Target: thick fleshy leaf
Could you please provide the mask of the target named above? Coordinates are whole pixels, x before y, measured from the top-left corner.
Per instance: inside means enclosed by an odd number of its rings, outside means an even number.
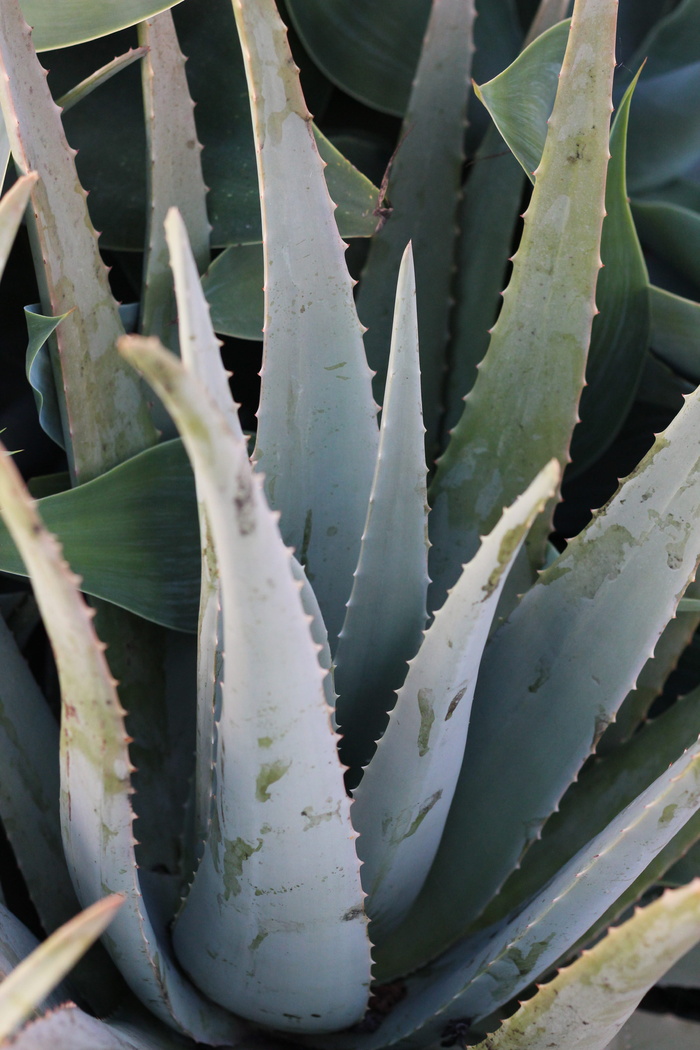
[[[431,611],[442,605],[446,592],[478,545],[479,536],[493,527],[503,506],[509,504],[553,455],[565,465],[584,377],[595,304],[595,288],[600,267],[600,241],[603,220],[617,5],[608,0],[589,0],[576,6],[543,155],[535,173],[537,177],[505,299],[475,384],[466,401],[464,413],[439,464],[431,493]],[[547,522],[543,517],[532,553],[533,562],[540,562]]]
[[[236,0],[234,7],[245,56],[257,149],[264,235],[266,314],[260,407],[254,461],[264,476],[270,505],[281,512],[281,530],[286,542],[294,547],[317,596],[332,643],[340,631],[358,557],[378,447],[376,409],[349,277],[344,259],[345,247],[339,236],[297,74],[289,54],[285,28],[271,0],[242,5]]]
[[[367,999],[371,964],[353,830],[323,686],[324,675],[276,518],[266,505],[260,476],[251,471],[245,440],[233,432],[194,374],[156,342],[131,338],[121,341],[122,352],[147,375],[177,421],[190,454],[212,532],[221,583],[225,666],[215,762],[216,792],[204,854],[175,925],[174,942],[181,964],[209,997],[242,1015],[280,1029],[329,1031],[361,1019]],[[339,983],[333,961],[339,954],[344,960],[343,981]]]
[[[235,1042],[240,1030],[237,1021],[199,996],[170,958],[165,925],[168,917],[146,912],[134,856],[133,813],[129,799],[131,766],[123,713],[104,653],[91,624],[93,614],[81,597],[55,538],[42,525],[11,458],[0,455],[0,500],[4,516],[30,572],[37,601],[53,647],[61,685],[62,705],[61,732],[61,811],[65,853],[79,900],[86,907],[110,892],[122,893],[126,901],[103,939],[133,991],[165,1022],[204,1042]],[[92,860],[85,865],[85,854]]]
[[[457,207],[461,192],[465,125],[473,49],[472,28],[475,17],[474,0],[449,0],[433,4],[397,150],[390,165],[387,194],[391,209],[390,220],[373,236],[358,295],[358,312],[366,328],[365,345],[370,366],[376,373],[374,389],[378,400],[382,399],[391,337],[393,294],[405,245],[411,240],[415,257],[422,388],[428,457],[432,459],[437,446],[442,408],[442,388],[446,366],[446,351],[457,233]]]
[[[124,1022],[120,1019],[101,1020],[88,1014],[72,1004],[68,1004],[45,1015],[25,1026],[9,1045],[16,1050],[179,1050],[196,1047],[194,1043],[181,1037],[170,1035],[166,1029],[158,1027],[151,1019],[139,1017],[137,1023]]]
[[[700,622],[700,607],[696,610],[684,609],[684,603],[697,601],[700,596],[700,585],[692,582],[679,603],[675,616],[664,629],[655,647],[653,656],[648,660],[638,676],[635,687],[626,697],[617,712],[615,721],[607,727],[596,747],[596,755],[603,756],[614,751],[619,744],[629,740],[644,721],[655,699],[661,695],[669,675],[675,670],[682,655],[692,641]]]
[[[605,758],[587,765],[565,794],[557,810],[545,824],[542,835],[525,854],[520,866],[511,876],[482,916],[479,925],[486,926],[513,912],[550,880],[563,865],[669,766],[676,756],[696,741],[700,724],[700,691],[696,690],[657,718],[645,724],[626,744],[620,745]]]
[[[139,41],[147,50],[147,57],[141,65],[148,152],[147,192],[149,207],[140,324],[142,334],[157,336],[172,349],[177,349],[177,314],[167,246],[164,233],[164,221],[169,208],[176,206],[183,216],[199,272],[204,272],[209,262],[209,226],[205,200],[207,190],[202,177],[199,145],[194,119],[194,106],[189,93],[185,70],[185,59],[180,50],[171,12],[166,11],[153,18],[145,20],[139,25]]]
[[[561,971],[510,1017],[496,1033],[477,1045],[476,1050],[521,1050],[525,1044],[529,1050],[546,1050],[554,1045],[561,1050],[605,1050],[635,1009],[643,996],[665,971],[700,938],[700,880],[687,887],[667,892],[659,900],[640,910],[622,926],[610,930],[607,936],[568,968]]]
[[[58,355],[53,362],[54,372],[63,378],[57,385],[61,396],[62,428],[73,476],[84,482],[155,442],[157,436],[150,419],[147,403],[138,383],[118,357],[113,343],[123,331],[87,210],[85,194],[78,181],[73,150],[68,146],[58,111],[33,48],[30,29],[24,22],[18,0],[7,0],[0,11],[0,103],[16,163],[21,171],[36,171],[40,177],[31,194],[34,214],[34,246],[44,314],[59,316],[71,311],[55,334]]]
[[[696,813],[700,799],[700,744],[696,743],[580,852],[548,884],[515,918],[461,941],[432,964],[405,979],[406,994],[376,1032],[362,1040],[362,1050],[395,1045],[417,1049],[447,1037],[454,1025],[467,1019],[476,1026],[550,970],[609,905],[621,896],[650,862]],[[354,1043],[334,1037],[331,1045],[338,1050],[358,1044],[356,1036]]]
[[[18,1026],[24,1022],[63,978],[96,939],[103,933],[123,903],[123,897],[111,896],[97,902],[57,930],[14,969],[0,984],[0,1039],[6,1039]]]
[[[673,294],[661,288],[650,286],[651,319],[651,344],[654,351],[674,370],[696,382],[700,382],[700,303]]]
[[[196,631],[199,596],[200,568],[197,510],[192,473],[180,439],[155,446],[86,484],[39,500],[39,510],[48,527],[59,536],[67,559],[81,574],[81,589],[156,622],[188,632]],[[0,527],[0,570],[26,575],[26,570],[5,527]]]
[[[446,402],[441,445],[443,449],[449,432],[457,424],[464,408],[464,399],[474,384],[477,368],[488,347],[490,332],[500,308],[507,267],[511,255],[523,194],[523,172],[495,126],[490,124],[472,161],[463,191],[457,223],[460,232],[457,253],[457,273],[453,290],[455,302],[451,317],[451,332],[449,350],[450,365],[446,380]],[[528,34],[526,45],[563,18],[569,5],[568,0],[542,0]],[[480,11],[477,27],[483,16]]]
[[[60,48],[108,34],[136,23],[176,4],[181,0],[109,0],[99,3],[85,3],[80,0],[65,0],[58,11],[51,0],[21,0],[22,11],[28,24],[32,26],[37,50]]]
[[[480,661],[506,577],[534,519],[555,492],[561,474],[557,461],[552,461],[506,512],[468,565],[430,626],[401,686],[386,730],[355,794],[353,821],[359,833],[358,854],[363,862],[363,884],[368,894],[367,907],[377,937],[403,919],[424,882],[437,849],[459,775]]]
[[[336,716],[343,735],[340,748],[341,760],[354,770],[353,780],[358,779],[360,767],[367,763],[386,724],[386,714],[395,702],[395,692],[405,678],[407,661],[417,652],[426,622],[427,572],[427,487],[421,400],[415,277],[410,244],[404,254],[398,280],[392,343],[377,462],[357,569],[335,657]]]
[[[198,492],[198,509],[201,553],[201,584],[198,627],[197,670],[197,747],[195,781],[195,847],[205,840],[208,831],[213,790],[214,726],[215,707],[220,697],[223,661],[223,645],[221,611],[220,577],[211,525],[202,494]],[[235,404],[230,393],[227,374],[222,365],[219,342],[212,329],[208,307],[199,280],[197,262],[191,247],[184,218],[175,207],[167,212],[164,231],[173,274],[179,329],[179,343],[184,364],[201,380],[238,442],[244,441]]]
[[[499,889],[579,771],[639,674],[694,573],[700,551],[700,462],[697,451],[700,428],[700,394],[695,392],[614,498],[525,595],[509,619],[493,637],[482,663],[461,775],[440,848],[425,888],[401,931],[401,951],[426,957],[460,935]],[[454,857],[479,859],[457,864]]]
[[[188,56],[187,73],[189,89],[196,106],[195,114],[198,136],[204,147],[201,157],[205,184],[209,187],[207,206],[212,227],[212,243],[216,248],[261,240],[260,208],[246,80],[230,0],[208,0],[205,5],[178,4],[172,12],[182,51]],[[78,149],[77,165],[83,185],[90,191],[89,206],[103,246],[143,251],[148,203],[146,192],[146,153],[141,86],[137,69],[127,71],[64,116],[69,141]],[[370,236],[376,224],[377,188],[334,151],[327,139],[318,133],[320,151],[330,166],[325,173],[337,208],[336,217],[342,236]],[[82,48],[54,51],[46,60],[51,69],[49,80],[56,98],[113,56],[115,44],[107,37]]]

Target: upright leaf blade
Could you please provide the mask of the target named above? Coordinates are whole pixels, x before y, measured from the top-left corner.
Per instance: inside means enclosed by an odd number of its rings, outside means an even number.
[[[488,351],[431,488],[432,587],[429,608],[439,608],[461,565],[473,555],[479,536],[492,527],[500,512],[553,455],[565,464],[583,382],[595,305],[604,205],[617,5],[613,0],[578,0],[546,141],[511,278]]]
[[[323,685],[324,675],[276,518],[265,503],[261,478],[250,468],[245,441],[233,432],[194,374],[153,340],[123,339],[121,352],[146,373],[178,423],[191,456],[211,527],[221,579],[225,666],[215,768],[217,788],[210,830],[203,856],[175,926],[174,941],[182,965],[213,1000],[255,1021],[288,1031],[329,1031],[361,1019],[366,1004],[371,962],[352,824]],[[333,961],[339,953],[344,960],[343,981],[338,982]]]
[[[352,283],[343,261],[344,246],[338,235],[307,110],[286,42],[286,31],[271,0],[252,4],[233,1],[244,53],[256,137],[265,248],[266,317],[262,384],[255,461],[264,476],[270,504],[281,512],[281,529],[286,542],[294,546],[317,595],[332,640],[339,634],[356,564],[378,447],[378,433],[370,379],[352,295]]]
[[[695,572],[700,552],[700,461],[697,450],[700,431],[700,394],[690,395],[678,416],[613,498],[522,599],[485,651],[460,779],[435,864],[400,938],[406,950],[430,955],[465,930],[501,886],[577,774],[639,674]],[[455,857],[472,859],[456,866]]]
[[[61,684],[62,704],[61,735],[61,809],[65,852],[78,897],[83,905],[90,905],[110,891],[122,893],[126,900],[104,940],[133,991],[166,1023],[204,1042],[235,1042],[241,1030],[236,1020],[210,1003],[206,1003],[172,962],[162,915],[149,916],[140,887],[134,854],[133,813],[129,800],[131,767],[123,713],[104,654],[104,645],[96,638],[91,621],[93,614],[82,599],[54,537],[43,526],[10,456],[0,454],[0,502],[3,514],[30,573],[38,603],[53,646]]]
[[[461,767],[479,664],[505,579],[533,521],[555,490],[561,474],[557,463],[552,461],[505,514],[468,565],[429,628],[400,690],[387,728],[355,794],[353,821],[359,832],[358,853],[363,863],[363,883],[368,894],[367,908],[377,937],[404,917],[421,888],[437,850]]]
[[[394,693],[405,677],[407,662],[418,650],[426,620],[427,572],[427,489],[421,400],[415,278],[410,244],[404,253],[397,286],[394,325],[378,457],[357,570],[335,657],[335,686],[338,692],[337,719],[343,735],[340,748],[341,760],[354,769],[354,780],[370,757],[386,723],[386,714],[394,702]]]
[[[57,389],[66,393],[62,408],[64,437],[74,477],[85,481],[155,442],[156,436],[140,386],[116,353],[114,343],[123,330],[87,210],[86,197],[77,177],[73,150],[67,144],[57,108],[33,48],[30,29],[24,22],[18,0],[8,0],[0,9],[0,102],[14,157],[21,171],[35,170],[40,177],[32,193],[35,220],[35,253],[44,313],[56,316],[72,311],[57,331],[58,360],[53,361]]]
[[[666,971],[700,939],[700,880],[686,887],[665,893],[659,900],[640,910],[622,926],[610,930],[604,939],[538,991],[493,1035],[477,1045],[476,1050],[520,1050],[524,1044],[531,1050],[542,1050],[554,1046],[564,1050],[604,1050],[636,1008],[643,996]]]

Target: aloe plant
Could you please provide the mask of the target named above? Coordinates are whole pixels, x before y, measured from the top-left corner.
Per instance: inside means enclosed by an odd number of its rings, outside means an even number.
[[[29,315],[28,375],[42,427],[66,450],[67,475],[24,483],[10,453],[0,456],[0,569],[27,577],[53,651],[60,689],[60,727],[22,657],[20,583],[3,600],[0,816],[48,940],[40,949],[16,917],[0,909],[1,1031],[18,1049],[275,1045],[278,1038],[336,1050],[469,1044],[488,1050],[617,1047],[640,1037],[635,1007],[658,980],[700,942],[700,753],[697,691],[644,719],[699,619],[693,581],[700,556],[700,395],[693,391],[609,500],[559,553],[548,540],[563,478],[568,495],[619,435],[646,374],[686,390],[674,372],[650,372],[649,341],[677,371],[693,376],[698,303],[650,282],[635,223],[675,243],[668,172],[681,183],[695,155],[654,167],[639,151],[635,104],[654,126],[647,88],[669,75],[684,83],[700,4],[685,0],[667,13],[645,12],[649,70],[615,79],[617,36],[630,37],[629,8],[608,0],[533,3],[439,0],[411,5],[248,0],[212,4],[199,26],[191,4],[130,3],[114,18],[90,4],[54,26],[45,4],[6,0],[0,15],[0,104],[19,179],[0,201],[0,264],[4,266],[26,206],[42,301]],[[114,302],[69,141],[34,50],[87,41],[137,22],[139,49],[77,84],[71,114],[141,61],[148,167],[144,262],[137,316]],[[403,118],[396,154],[380,189],[358,172],[312,120],[282,13],[296,30],[295,55],[370,104]],[[232,47],[250,116],[234,147],[244,162],[227,185],[215,157],[209,221],[205,207],[210,129],[193,102],[180,46],[215,25],[210,47]],[[244,433],[216,333],[252,334],[264,337],[256,433]],[[342,238],[370,240],[357,295]],[[101,947],[44,1002],[49,987],[102,929]],[[518,241],[498,318],[496,300],[514,233]],[[488,72],[478,44],[482,20],[495,39]],[[391,84],[376,75],[376,53],[392,56]],[[532,184],[521,232],[513,227],[526,181]],[[492,186],[478,166],[502,151]],[[254,158],[260,205],[250,196]]]

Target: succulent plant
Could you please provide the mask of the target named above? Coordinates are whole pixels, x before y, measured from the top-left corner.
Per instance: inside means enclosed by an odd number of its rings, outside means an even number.
[[[677,261],[679,214],[694,236],[696,187],[688,121],[678,121],[681,158],[652,162],[639,150],[638,95],[646,132],[662,135],[650,100],[691,81],[700,3],[639,7],[650,61],[615,80],[615,41],[632,16],[614,0],[567,3],[451,0],[377,6],[360,0],[233,0],[198,15],[193,0],[182,3],[177,26],[217,48],[241,45],[230,81],[245,74],[253,128],[233,121],[240,169],[226,181],[217,158],[206,219],[207,141],[202,155],[172,4],[91,5],[52,22],[49,4],[5,0],[0,10],[0,105],[19,178],[0,201],[0,264],[4,265],[26,207],[42,303],[28,312],[27,372],[43,430],[66,451],[67,474],[24,484],[11,454],[0,457],[0,569],[28,577],[56,661],[61,727],[22,657],[21,585],[3,594],[0,817],[48,940],[40,947],[10,910],[0,909],[0,1030],[17,1050],[276,1045],[283,1040],[336,1050],[476,1045],[482,1050],[619,1047],[640,1038],[636,1020],[617,1035],[647,990],[682,958],[699,983],[693,947],[700,939],[700,686],[649,720],[645,715],[700,619],[693,581],[700,556],[700,395],[682,379],[697,370],[697,302],[650,282],[635,223]],[[115,303],[63,123],[34,50],[81,42],[139,22],[138,47],[80,82],[63,100],[78,115],[89,93],[141,63],[149,166],[143,278],[138,315]],[[404,118],[397,148],[379,189],[312,122],[282,13],[298,34],[295,51],[359,98]],[[574,494],[629,419],[639,385],[664,383],[683,404],[605,505],[559,551],[550,540],[561,485]],[[244,433],[215,332],[247,336],[263,330],[262,382],[255,434]],[[481,20],[495,42],[476,95],[494,123],[469,130],[467,180],[462,179],[473,45]],[[370,239],[358,288],[346,264],[344,239]],[[496,302],[512,243],[517,243],[500,310]],[[101,934],[101,944],[65,979],[77,956]],[[261,222],[249,190],[256,158]],[[516,212],[529,179],[528,204],[519,231]],[[640,200],[628,204],[628,168]],[[666,1028],[658,1039],[698,1038]],[[355,63],[353,33],[366,41]],[[668,365],[651,362],[649,340]]]

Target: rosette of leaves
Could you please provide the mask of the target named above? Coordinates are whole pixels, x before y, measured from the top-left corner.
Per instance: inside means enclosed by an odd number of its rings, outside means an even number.
[[[0,635],[4,673],[0,743],[6,774],[0,813],[42,925],[63,945],[80,943],[94,912],[65,931],[66,918],[113,892],[123,899],[97,907],[103,948],[58,996],[78,1001],[39,1015],[10,1038],[16,1047],[243,1046],[288,1037],[336,1049],[448,1045],[606,1047],[649,987],[700,940],[700,891],[692,849],[700,834],[698,696],[693,692],[628,738],[610,740],[607,728],[621,712],[636,727],[644,675],[662,678],[695,618],[687,592],[700,558],[699,399],[693,393],[612,499],[555,559],[546,543],[593,347],[602,362],[627,343],[616,334],[648,300],[647,276],[627,203],[625,157],[634,82],[620,101],[611,130],[616,0],[576,0],[570,24],[554,24],[564,5],[542,3],[528,49],[480,93],[534,186],[504,299],[476,380],[435,470],[426,468],[425,412],[431,450],[440,434],[441,358],[422,349],[420,274],[431,265],[425,229],[406,247],[410,193],[420,206],[419,161],[435,131],[453,227],[458,207],[474,7],[466,0],[432,4],[406,118],[415,122],[415,144],[395,159],[393,210],[374,237],[358,303],[391,303],[380,426],[333,193],[282,23],[273,0],[233,0],[229,31],[238,31],[248,85],[260,196],[265,298],[262,391],[252,455],[232,398],[199,275],[208,262],[204,192],[191,100],[170,14],[139,11],[149,132],[151,213],[139,334],[125,337],[64,132],[17,3],[8,0],[0,14],[0,101],[19,180],[0,203],[3,263],[28,199],[43,304],[33,324],[30,371],[42,419],[66,448],[69,475],[33,501],[8,455],[0,460],[3,568],[28,575],[54,653],[60,688],[60,729],[21,656],[21,593],[7,597]],[[0,1011],[5,1036],[44,998],[50,941],[14,973]],[[4,911],[0,916],[5,973],[32,950],[31,935]],[[144,378],[176,424],[180,438],[160,440]],[[602,279],[600,258],[615,249],[622,270]],[[365,184],[334,154],[347,189]],[[348,189],[348,222],[368,219]],[[446,317],[444,303],[429,315],[435,333]],[[605,759],[592,760],[605,733]],[[684,629],[668,637],[677,613]]]

